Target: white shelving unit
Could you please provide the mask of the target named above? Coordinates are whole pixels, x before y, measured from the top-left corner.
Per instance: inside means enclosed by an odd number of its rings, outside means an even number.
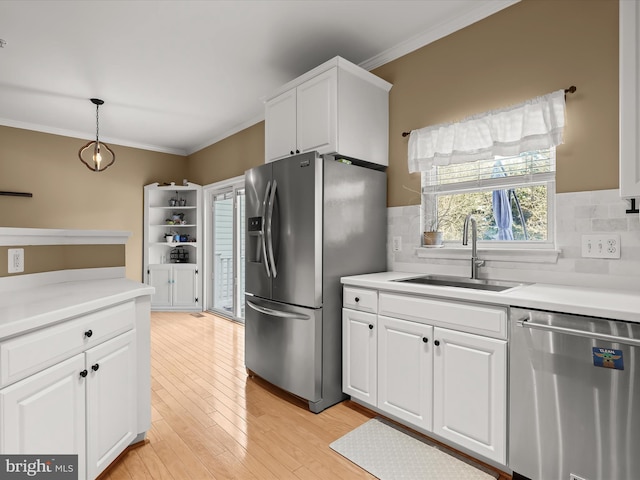
[[[144,252],[143,256],[145,283],[155,287],[157,292],[152,296],[152,310],[175,310],[202,311],[202,283],[200,279],[202,260],[202,186],[191,183],[184,185],[170,185],[166,186],[156,183],[144,186]]]

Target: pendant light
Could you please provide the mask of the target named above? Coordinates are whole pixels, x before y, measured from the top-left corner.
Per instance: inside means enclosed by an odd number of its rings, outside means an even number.
[[[91,98],[91,102],[96,105],[96,137],[95,141],[91,141],[81,148],[78,154],[81,161],[91,170],[97,172],[103,171],[115,162],[115,153],[106,144],[99,142],[99,106],[104,104],[104,101],[96,98]]]

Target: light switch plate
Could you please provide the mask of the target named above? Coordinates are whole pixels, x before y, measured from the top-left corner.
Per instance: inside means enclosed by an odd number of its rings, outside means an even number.
[[[24,249],[20,248],[21,249],[8,249],[8,273],[17,273],[24,272]]]
[[[620,258],[621,251],[620,234],[588,234],[586,235],[582,235],[582,257],[587,258],[595,258],[618,259]]]

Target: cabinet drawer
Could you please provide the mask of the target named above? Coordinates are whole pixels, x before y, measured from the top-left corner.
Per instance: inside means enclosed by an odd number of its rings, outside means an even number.
[[[377,311],[377,291],[365,289],[349,287],[343,287],[343,307],[355,310],[376,313]]]
[[[507,315],[506,308],[464,303],[453,301],[447,301],[415,296],[386,293],[380,293],[378,314],[387,316],[425,323],[436,326],[441,326],[457,330],[503,339],[507,339]]]
[[[79,317],[73,320],[68,321],[20,336],[0,343],[0,387],[6,386],[102,342],[134,327],[135,321],[135,307],[134,302],[129,302]]]

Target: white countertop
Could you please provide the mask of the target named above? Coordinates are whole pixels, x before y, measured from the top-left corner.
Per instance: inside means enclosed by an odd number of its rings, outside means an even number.
[[[496,305],[519,307],[599,317],[640,323],[640,291],[616,290],[587,287],[546,284],[539,283],[519,286],[502,292],[495,292],[465,288],[434,286],[419,284],[397,282],[393,280],[420,276],[420,274],[403,272],[383,272],[371,274],[343,277],[341,281],[346,285],[413,294],[425,295],[447,299],[463,300]]]
[[[154,292],[154,288],[144,284],[123,278],[75,281],[56,283],[39,286],[26,289],[0,293],[0,339],[22,333],[58,322],[118,303],[124,302],[145,295],[150,295]]]

